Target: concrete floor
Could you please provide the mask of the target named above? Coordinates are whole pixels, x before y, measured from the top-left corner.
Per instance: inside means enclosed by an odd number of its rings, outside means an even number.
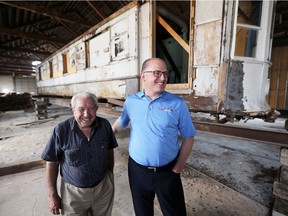
[[[198,132],[195,141],[192,152],[187,162],[187,166],[183,172],[182,177],[186,201],[188,215],[203,216],[226,216],[230,215],[241,216],[263,216],[269,215],[273,200],[272,186],[278,170],[280,166],[279,157],[280,147],[261,143],[201,132]],[[44,175],[44,168],[41,168],[33,170],[0,177],[0,215],[19,216],[46,216],[51,215],[47,206],[47,194]],[[126,216],[134,215],[128,182],[127,173],[127,145],[129,138],[129,132],[126,130],[116,135],[120,146],[115,151],[115,198],[113,212],[113,216]],[[4,155],[8,140],[11,146],[14,138],[0,139],[1,159],[5,160]],[[32,160],[38,160],[42,147],[38,150],[34,150]],[[159,210],[159,206],[156,199],[155,204],[155,216],[162,215]],[[22,140],[28,139],[23,131],[16,136]],[[41,127],[52,128],[55,122],[49,123],[40,125]],[[115,121],[115,117],[105,116],[111,123]],[[0,163],[0,167],[9,166],[9,162]],[[44,146],[47,138],[46,133],[42,144]],[[18,131],[16,127],[10,127],[11,131]],[[4,120],[0,118],[1,125],[4,125]],[[25,154],[25,152],[19,148],[20,153]],[[22,164],[23,158],[18,158]],[[42,136],[39,131],[38,136]],[[10,115],[9,119],[13,119]],[[7,130],[3,130],[3,134]]]
[[[188,215],[209,216],[213,215],[226,216],[230,215],[257,216],[268,215],[270,209],[262,204],[234,190],[203,174],[192,169],[186,168],[182,175],[183,184],[185,191],[186,200]],[[44,175],[45,170],[42,168],[24,172],[0,177],[0,192],[1,196],[0,201],[0,215],[19,216],[46,216],[51,215],[47,207],[47,194]],[[128,183],[126,164],[127,155],[124,149],[119,149],[116,151],[115,178],[115,185],[116,189],[114,206],[113,211],[113,216],[126,216],[134,215]],[[155,216],[161,215],[157,201],[155,203]]]

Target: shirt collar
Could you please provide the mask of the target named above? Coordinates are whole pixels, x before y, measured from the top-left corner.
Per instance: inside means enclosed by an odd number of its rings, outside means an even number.
[[[146,96],[145,93],[145,89],[142,89],[139,93],[139,97],[142,98]],[[159,96],[159,97],[156,98],[165,97],[166,93],[166,91],[163,91]]]

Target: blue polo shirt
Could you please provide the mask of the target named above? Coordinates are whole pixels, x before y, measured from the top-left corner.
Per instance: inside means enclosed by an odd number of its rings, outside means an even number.
[[[184,138],[189,138],[195,136],[196,132],[195,128],[192,122],[191,116],[185,101],[180,97],[164,91],[159,97],[153,100],[149,99],[144,93],[144,89],[142,91],[132,95],[127,98],[124,104],[123,111],[119,119],[120,124],[123,128],[131,124],[130,140],[129,145],[129,154],[136,162],[145,166],[157,166],[157,167],[165,165],[172,161],[177,155],[179,151],[180,145],[178,137],[179,133]]]

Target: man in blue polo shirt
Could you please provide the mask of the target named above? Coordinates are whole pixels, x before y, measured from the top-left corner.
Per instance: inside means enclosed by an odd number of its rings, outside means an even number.
[[[159,58],[152,58],[147,60],[143,63],[140,76],[144,86],[143,90],[135,94],[128,97],[125,102],[122,114],[115,122],[112,127],[115,133],[131,124],[131,128],[129,148],[128,177],[136,216],[154,216],[154,199],[156,193],[163,215],[166,216],[185,216],[186,214],[184,195],[180,174],[191,151],[194,137],[196,133],[187,105],[183,99],[164,90],[167,83],[168,74],[165,62]],[[180,132],[183,141],[180,143],[178,136]]]

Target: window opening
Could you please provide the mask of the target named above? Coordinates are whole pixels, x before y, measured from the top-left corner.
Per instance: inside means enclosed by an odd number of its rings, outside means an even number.
[[[51,61],[49,61],[49,68],[50,74],[50,78],[53,78],[53,62]]]
[[[85,51],[86,49],[85,56],[85,61],[86,63],[85,67],[88,68],[90,67],[90,60],[89,55],[90,57],[89,41],[85,41]]]
[[[257,53],[256,54],[257,48],[257,43],[261,24],[262,8],[262,1],[255,1],[239,0],[238,5],[238,11],[236,35],[235,56],[250,57],[255,58]]]
[[[63,74],[69,73],[68,72],[68,54],[66,53],[64,54],[62,54],[63,66]]]
[[[157,2],[157,13],[158,17],[156,24],[156,56],[164,59],[167,64],[167,68],[169,73],[168,84],[173,84],[188,83],[188,73],[189,53],[181,46],[180,41],[187,44],[189,43],[189,34],[190,5],[190,1],[170,1],[164,2],[160,1],[162,2]],[[164,23],[160,22],[163,18]],[[181,38],[180,40],[176,40],[176,38]],[[171,12],[173,7],[173,15]],[[173,29],[169,31],[168,29]]]
[[[38,68],[38,80],[41,81],[42,79],[42,66]]]

